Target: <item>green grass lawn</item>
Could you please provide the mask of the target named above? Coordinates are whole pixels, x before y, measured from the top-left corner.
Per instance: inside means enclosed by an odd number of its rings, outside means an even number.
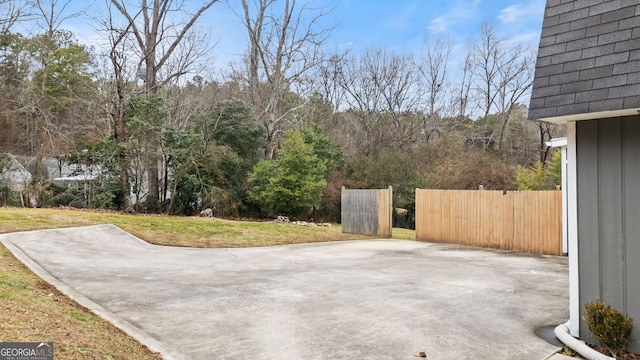
[[[270,222],[242,221],[194,217],[128,215],[113,213],[90,212],[71,210],[47,209],[0,208],[0,233],[101,224],[113,224],[150,243],[161,245],[193,247],[248,247],[345,240],[369,239],[373,237],[353,234],[342,234],[340,224],[329,227],[312,227]],[[394,239],[415,240],[415,232],[411,230],[393,228]]]
[[[79,305],[36,276],[12,255],[4,246],[0,247],[0,342],[41,341],[55,341],[55,358],[64,359],[160,359],[159,355],[154,353],[109,323]],[[151,243],[161,245],[196,247],[247,247],[344,240],[370,239],[372,237],[350,234],[343,234],[339,225],[328,227],[310,227],[269,222],[254,222],[192,217],[148,216],[55,209],[0,208],[0,233],[102,224],[113,224]],[[415,240],[415,232],[407,229],[393,229],[394,239]]]

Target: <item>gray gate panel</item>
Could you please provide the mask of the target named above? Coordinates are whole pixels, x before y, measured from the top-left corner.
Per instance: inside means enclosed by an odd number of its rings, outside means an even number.
[[[378,235],[378,207],[377,190],[355,189],[343,189],[341,197],[341,215],[342,231],[346,233]]]

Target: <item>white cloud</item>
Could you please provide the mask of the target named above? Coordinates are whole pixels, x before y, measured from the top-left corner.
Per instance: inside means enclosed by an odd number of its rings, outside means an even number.
[[[446,15],[442,15],[432,20],[428,28],[431,32],[438,33],[445,32],[449,27],[453,21],[450,17]]]
[[[506,35],[511,43],[515,43],[533,47],[537,47],[540,36],[541,26],[544,14],[545,4],[545,0],[529,0],[525,1],[520,1],[503,8],[496,17],[500,23],[501,33]]]
[[[518,3],[510,5],[500,11],[500,13],[497,17],[502,24],[518,23],[527,22],[531,20],[541,19],[543,15],[545,6],[545,1],[541,0],[534,0],[527,3]]]
[[[464,21],[472,18],[478,16],[480,12],[478,6],[481,0],[474,0],[473,2],[465,1],[458,2],[447,11],[446,13],[435,18],[429,23],[428,29],[433,33],[441,33],[449,31],[454,26],[464,22]]]
[[[507,7],[501,10],[500,14],[498,15],[498,19],[503,23],[511,23],[517,21],[519,17],[524,13],[523,6],[514,4]]]

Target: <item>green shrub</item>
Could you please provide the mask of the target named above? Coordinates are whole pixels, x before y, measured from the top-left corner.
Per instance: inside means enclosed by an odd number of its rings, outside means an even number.
[[[62,193],[56,195],[51,198],[51,204],[53,207],[66,206],[70,206],[71,202],[75,200],[77,196],[75,188],[70,188],[70,189]]]
[[[608,305],[606,305],[598,299],[593,302],[587,302],[585,305],[585,311],[583,315],[583,319],[587,324],[589,329],[596,339],[598,339],[610,352],[613,357],[616,357],[618,353],[626,347],[629,341],[633,326],[633,320],[627,316],[622,314],[617,310],[612,308]]]
[[[114,208],[114,202],[113,202],[116,197],[116,195],[110,191],[104,191],[95,195],[91,200],[90,204],[92,208],[110,209]]]
[[[21,206],[20,192],[13,191],[11,187],[7,183],[0,179],[0,206],[13,206],[17,207]]]
[[[544,164],[538,160],[533,167],[528,168],[518,165],[516,171],[516,182],[519,190],[551,190],[555,189],[557,185],[561,185],[561,174],[562,170],[561,153],[560,151],[556,151],[553,155],[552,159],[548,161]]]
[[[51,197],[50,201],[45,205],[43,202],[43,206],[52,206],[53,207],[68,206],[76,208],[86,208],[86,202],[84,192],[74,186],[67,188],[63,193],[59,193]]]
[[[314,205],[318,203],[327,184],[325,173],[327,169],[327,159],[321,159],[315,154],[313,144],[305,143],[303,135],[300,131],[289,131],[285,134],[285,138],[276,160],[261,160],[255,166],[249,178],[252,186],[248,193],[249,200],[259,206],[266,216],[273,217],[283,215],[294,218],[307,216]]]

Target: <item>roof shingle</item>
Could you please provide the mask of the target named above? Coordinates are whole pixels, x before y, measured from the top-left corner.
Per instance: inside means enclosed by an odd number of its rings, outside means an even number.
[[[537,119],[581,114],[590,112],[611,111],[640,108],[640,0],[562,0],[560,1],[547,1],[545,12],[529,112],[529,119]]]

